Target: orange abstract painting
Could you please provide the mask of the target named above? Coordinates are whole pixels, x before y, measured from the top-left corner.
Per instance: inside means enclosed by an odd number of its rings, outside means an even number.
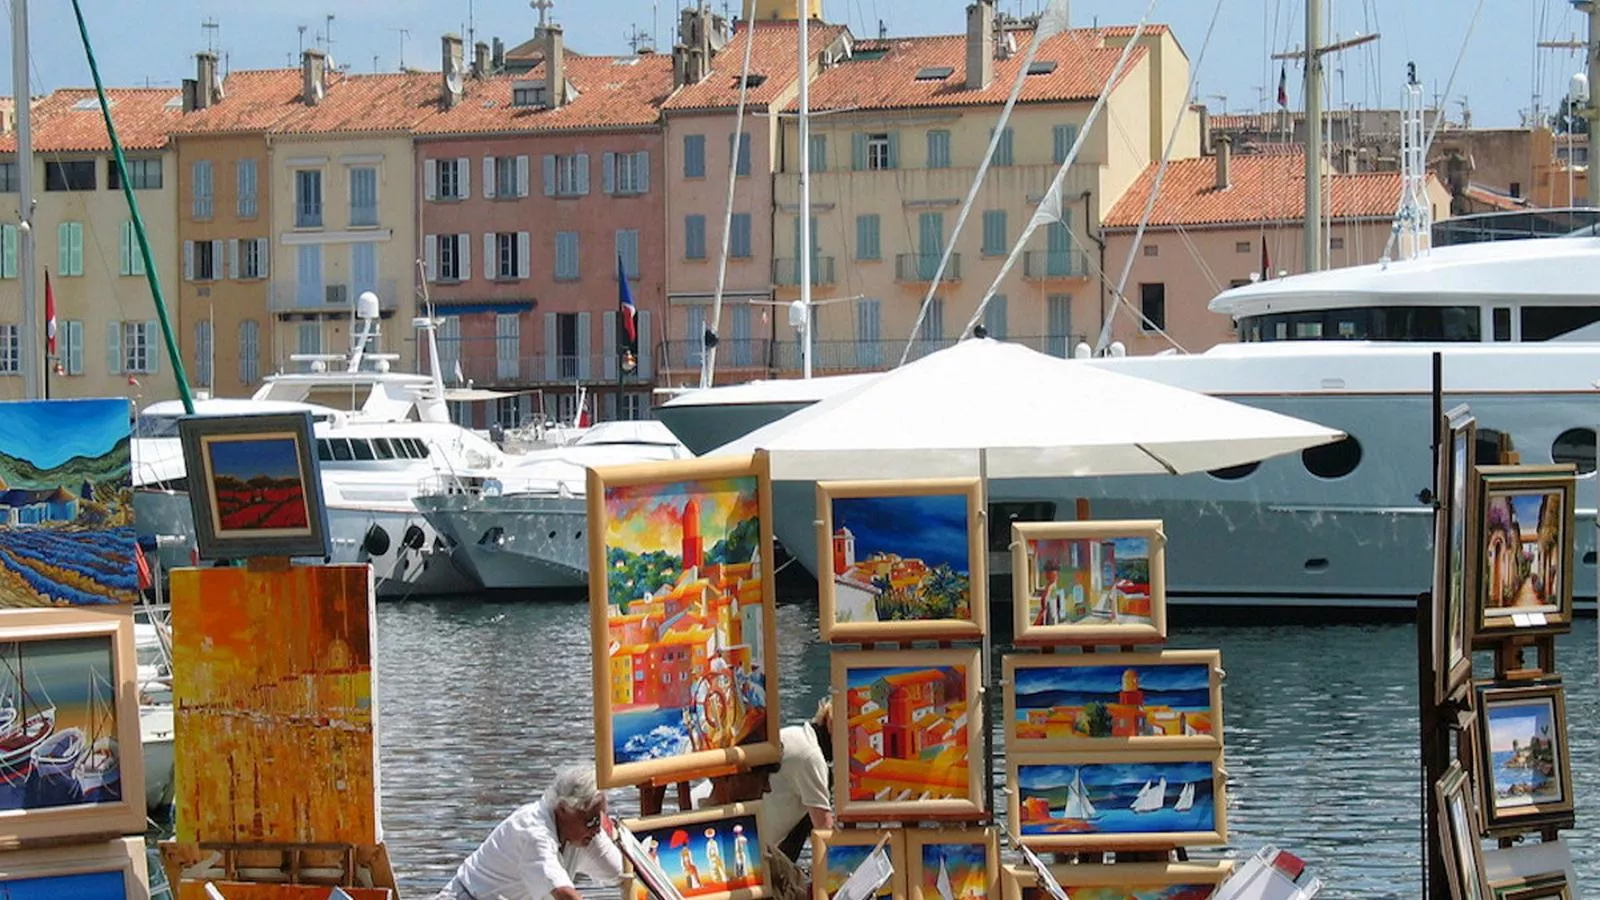
[[[373,674],[374,603],[370,568],[363,566],[296,567],[276,572],[238,568],[178,569],[171,576],[178,841],[377,844],[379,832]]]

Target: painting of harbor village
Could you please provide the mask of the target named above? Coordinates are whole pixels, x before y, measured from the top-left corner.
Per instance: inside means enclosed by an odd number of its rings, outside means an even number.
[[[1013,757],[1009,762],[1013,776],[1012,820],[1024,843],[1040,850],[1079,846],[1090,847],[1112,842],[1124,847],[1142,840],[1152,845],[1219,843],[1225,838],[1221,798],[1215,794],[1216,772],[1213,761],[1193,758],[1155,762],[1122,762],[1123,756],[1096,755],[1095,760],[1072,764]]]
[[[748,762],[776,761],[775,685],[768,679],[775,646],[769,540],[761,520],[763,481],[754,470],[701,478],[673,479],[670,473],[707,471],[704,461],[630,468],[665,473],[662,479],[605,485],[605,470],[592,470],[590,492],[591,559],[606,559],[604,575],[591,580],[591,607],[594,613],[595,705],[598,773],[602,784],[613,786],[668,772],[726,763],[734,749]]]
[[[986,829],[964,830],[913,830],[907,833],[908,880],[913,900],[978,900],[991,897],[998,886],[998,863],[993,833]]]
[[[1016,635],[1019,640],[1090,640],[1114,638],[1128,642],[1158,641],[1165,638],[1165,594],[1161,523],[1157,521],[1038,523],[1014,524],[1013,573]]]
[[[177,569],[171,577],[178,840],[187,842],[375,844],[379,839],[373,650],[374,609],[371,570],[366,564],[258,571],[241,568]]]
[[[1220,746],[1221,700],[1220,651],[1168,651],[1142,654],[1047,655],[1015,654],[1005,656],[1007,746],[1022,753],[1058,749],[1152,745],[1171,747],[1190,746]]]
[[[1538,613],[1544,617],[1540,624],[1570,621],[1572,586],[1568,579],[1571,566],[1574,476],[1550,473],[1546,470],[1517,470],[1521,467],[1485,467],[1483,476],[1477,571],[1480,581],[1481,616],[1478,621],[1479,631],[1516,626],[1518,614]]]
[[[1484,813],[1490,827],[1510,819],[1523,819],[1571,808],[1570,765],[1567,755],[1564,699],[1559,684],[1532,687],[1480,689],[1480,712],[1485,724],[1481,736],[1491,777],[1487,779]]]
[[[0,607],[81,606],[133,603],[138,589],[131,480],[131,444],[130,405],[125,399],[0,402],[0,510]]]
[[[981,637],[986,621],[986,596],[977,528],[978,484],[972,480],[915,482],[823,482],[818,485],[818,505],[824,516],[819,556],[831,569],[831,577],[819,579],[820,626],[825,640],[854,641],[875,637],[899,639]]]
[[[758,804],[736,804],[730,806],[699,810],[691,813],[635,820],[625,823],[649,859],[684,897],[719,898],[757,898],[767,896],[766,873],[762,852],[763,840],[759,827]]]
[[[58,807],[119,802],[122,798],[121,769],[117,726],[115,661],[112,635],[0,642],[0,811],[35,810]]]
[[[983,758],[977,748],[977,724],[982,717],[977,706],[978,652],[974,650],[845,651],[832,654],[834,696],[844,697],[846,729],[834,729],[836,782],[839,815],[847,818],[909,811],[982,812],[978,768],[969,765],[969,758]]]

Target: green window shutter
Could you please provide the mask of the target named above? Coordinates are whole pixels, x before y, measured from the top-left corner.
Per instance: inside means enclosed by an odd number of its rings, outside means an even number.
[[[109,374],[121,374],[123,370],[123,361],[121,343],[122,322],[118,321],[106,322],[107,334],[107,365]]]
[[[866,133],[853,133],[852,138],[852,170],[861,171],[868,169],[868,139]]]
[[[143,336],[145,343],[146,372],[155,373],[159,371],[159,365],[161,354],[164,350],[164,345],[158,344],[156,340],[159,326],[158,322],[153,319],[144,323]]]
[[[71,274],[75,276],[83,276],[83,227],[81,223],[70,223],[71,229],[71,262],[72,266]]]
[[[889,132],[888,137],[888,168],[893,169],[899,168],[899,162],[900,158],[899,149],[899,136],[898,132]]]
[[[58,276],[70,275],[71,249],[70,223],[63,222],[58,225],[58,251],[57,272]]]
[[[0,277],[7,278],[18,278],[18,234],[17,227],[13,225],[2,225],[0,229]]]

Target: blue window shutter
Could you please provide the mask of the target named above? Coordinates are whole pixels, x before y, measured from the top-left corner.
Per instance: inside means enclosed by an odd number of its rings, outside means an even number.
[[[585,153],[576,154],[577,168],[578,194],[586,196],[589,192],[589,155]]]
[[[122,321],[111,321],[106,323],[107,333],[107,365],[109,374],[121,374],[123,370],[123,361],[121,343]]]
[[[856,171],[865,171],[868,167],[868,139],[866,133],[853,133],[852,138],[852,169]]]
[[[545,359],[545,380],[551,382],[557,381],[559,372],[558,359],[559,348],[557,322],[557,313],[546,313],[544,317]]]
[[[705,176],[705,136],[701,134],[689,134],[684,136],[684,178],[700,178]]]
[[[898,132],[891,131],[888,135],[888,167],[892,169],[899,168],[899,136]]]
[[[75,222],[70,224],[71,240],[71,274],[77,276],[83,275],[84,268],[83,255],[83,227],[81,223]]]
[[[579,312],[578,317],[577,340],[576,351],[578,355],[578,377],[583,380],[588,380],[591,376],[591,312]]]
[[[638,327],[637,331],[639,350],[638,361],[638,374],[644,378],[649,378],[652,374],[651,361],[652,357],[651,344],[651,312],[647,310],[640,310],[638,314]]]
[[[16,225],[0,225],[0,277],[9,278],[18,278],[18,265],[17,261],[19,232]]]
[[[543,158],[542,166],[543,170],[543,191],[545,196],[554,196],[556,192],[556,159],[555,155],[545,154]]]
[[[615,176],[616,154],[607,151],[603,156],[602,171],[603,193],[609,195],[615,193]]]
[[[648,193],[650,189],[650,156],[649,151],[640,151],[633,156],[637,167],[637,183],[641,193]]]

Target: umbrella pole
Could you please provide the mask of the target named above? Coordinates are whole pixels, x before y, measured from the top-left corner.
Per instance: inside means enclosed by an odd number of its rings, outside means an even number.
[[[993,731],[992,699],[986,689],[983,694],[982,711],[984,743],[985,778],[985,795],[988,801],[990,815],[993,820],[998,819],[995,809],[995,753]],[[987,472],[987,450],[980,447],[978,457],[981,533],[978,537],[983,551],[983,557],[986,562],[989,550],[989,516]],[[989,682],[992,671],[993,644],[992,633],[996,623],[993,616],[989,616],[989,628],[984,629],[981,646],[980,659],[983,676],[982,685]],[[988,566],[983,569],[985,596],[988,597]],[[1015,790],[1014,786],[1008,785],[1008,789]],[[1004,685],[1000,692],[1003,697]]]

